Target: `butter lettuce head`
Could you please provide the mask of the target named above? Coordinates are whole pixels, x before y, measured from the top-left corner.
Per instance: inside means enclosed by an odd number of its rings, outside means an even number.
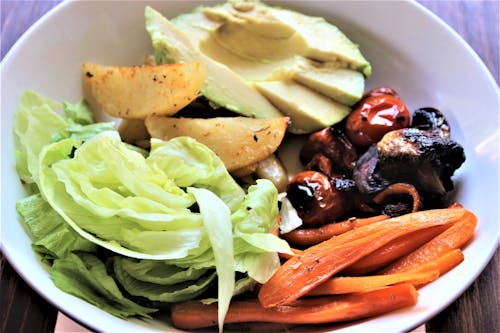
[[[242,196],[244,192],[229,175],[220,160],[207,148],[194,140],[186,137],[174,139],[162,145],[154,145],[148,158],[128,148],[120,139],[117,132],[109,131],[98,134],[84,143],[71,139],[66,139],[50,145],[42,151],[40,159],[40,190],[47,200],[72,227],[84,237],[119,254],[142,259],[173,259],[201,253],[207,249],[208,242],[201,242],[206,235],[201,214],[189,208],[195,203],[195,197],[176,184],[177,168],[189,165],[193,173],[200,176],[191,180],[192,185],[202,182],[201,186],[218,188],[223,194],[225,190],[219,184],[228,183],[229,198],[234,194]],[[183,159],[189,159],[191,155],[196,156],[201,147],[209,154],[213,162],[212,168],[207,172],[198,168],[196,164],[182,163]],[[173,145],[177,154],[172,156],[170,162],[169,145]],[[173,170],[173,177],[169,175],[169,170]],[[210,175],[214,175],[211,182]]]
[[[259,282],[264,283],[279,267],[277,252],[290,252],[288,244],[270,233],[277,228],[277,190],[269,180],[259,180],[245,192],[230,175],[217,155],[206,146],[189,137],[181,137],[166,141],[152,139],[150,152],[140,152],[123,142],[111,123],[93,123],[86,104],[59,103],[32,92],[26,92],[23,96],[15,119],[16,165],[20,177],[26,182],[36,185],[34,189],[39,192],[18,201],[17,209],[33,240],[33,247],[50,266],[51,276],[58,287],[120,317],[139,316],[148,317],[153,309],[138,304],[156,305],[198,297],[217,281],[218,287],[219,316],[221,323],[233,295]],[[245,273],[245,278],[236,281],[236,272]]]

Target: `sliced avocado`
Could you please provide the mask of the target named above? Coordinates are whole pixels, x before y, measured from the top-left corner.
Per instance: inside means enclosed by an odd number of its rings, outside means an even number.
[[[222,47],[241,56],[263,60],[282,59],[298,54],[315,60],[338,63],[340,67],[361,71],[368,78],[371,74],[371,66],[359,50],[359,46],[354,43],[334,25],[319,17],[308,16],[294,11],[276,7],[272,7],[260,2],[245,2],[232,1],[213,7],[206,7],[199,9],[208,19],[218,23],[218,27],[212,33]]]
[[[219,45],[231,52],[235,53],[242,57],[263,62],[267,62],[280,59],[286,59],[292,57],[308,47],[305,38],[296,32],[293,28],[283,23],[272,16],[268,10],[262,10],[262,8],[268,8],[256,3],[249,2],[241,9],[243,3],[227,3],[221,6],[203,8],[202,13],[211,20],[219,22],[219,26],[212,33],[213,37]]]
[[[268,12],[260,9],[262,5],[255,2],[246,1],[240,2],[231,1],[214,7],[204,7],[202,10],[203,14],[213,21],[224,22],[232,21],[241,25],[254,34],[265,36],[269,38],[290,38],[296,32],[293,28],[282,23],[269,15]]]
[[[267,81],[254,83],[258,90],[265,96],[285,114],[291,118],[290,132],[297,134],[309,133],[332,125],[338,123],[350,113],[350,108],[337,102],[302,85],[291,80],[282,80],[280,81]]]
[[[347,106],[351,106],[360,100],[364,92],[365,84],[364,76],[359,72],[350,69],[338,68],[327,68],[324,63],[308,62],[307,66],[300,66],[293,74],[293,79],[300,83],[305,85],[312,89],[317,91]]]
[[[306,42],[299,34],[294,34],[288,38],[269,38],[268,36],[256,34],[250,30],[246,29],[244,25],[237,23],[228,23],[219,26],[214,36],[220,45],[227,49],[237,53],[246,58],[252,59],[256,59],[260,61],[271,61],[277,59],[286,59],[292,57],[296,54],[301,52],[306,46]]]
[[[242,57],[240,53],[230,49],[229,47],[223,47],[217,39],[216,32],[220,22],[210,20],[205,14],[206,11],[201,9],[193,12],[180,15],[171,20],[172,23],[191,39],[192,44],[202,53],[206,56],[215,61],[225,65],[233,71],[243,77],[244,81],[257,81],[266,80],[270,73],[278,67],[291,66],[295,65],[295,60],[293,56],[289,58],[279,59],[275,59],[271,61],[264,61],[257,59],[252,59],[249,57]]]
[[[348,68],[362,72],[367,78],[371,76],[371,65],[364,57],[360,51],[359,46],[355,44],[343,33],[334,25],[319,17],[313,17],[305,15],[289,10],[272,8],[273,16],[277,19],[292,27],[301,35],[306,39],[308,46],[301,55],[315,60],[331,62],[340,62],[343,67]]]
[[[280,112],[264,97],[254,88],[245,82],[243,78],[231,70],[225,65],[211,59],[199,51],[191,41],[190,37],[180,30],[162,15],[150,7],[146,7],[145,11],[146,25],[146,29],[149,33],[152,41],[156,59],[159,63],[197,61],[201,61],[207,66],[208,72],[207,77],[200,90],[201,94],[213,103],[245,116],[260,118],[271,118],[283,116]]]

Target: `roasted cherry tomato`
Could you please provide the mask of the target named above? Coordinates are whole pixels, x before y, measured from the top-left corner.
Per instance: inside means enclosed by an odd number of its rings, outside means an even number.
[[[298,216],[303,220],[304,226],[309,227],[318,226],[332,222],[344,214],[347,208],[347,193],[337,190],[328,177],[321,172],[311,171],[304,171],[297,174],[290,182],[287,188],[287,197],[297,211]]]
[[[346,133],[349,138],[355,145],[362,146],[366,146],[377,142],[387,133],[393,130],[404,128],[409,126],[411,118],[410,112],[403,102],[398,98],[392,95],[378,95],[370,96],[361,100],[357,107],[351,113],[346,122]]]

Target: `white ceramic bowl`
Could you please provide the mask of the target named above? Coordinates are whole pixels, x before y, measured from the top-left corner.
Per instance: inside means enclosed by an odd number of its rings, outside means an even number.
[[[434,316],[459,296],[476,278],[488,262],[496,249],[498,240],[499,202],[498,176],[499,164],[499,98],[497,85],[480,59],[460,37],[442,22],[418,4],[404,1],[392,2],[329,2],[296,1],[285,6],[313,15],[321,15],[338,25],[353,40],[358,43],[374,69],[367,88],[383,85],[395,87],[411,110],[424,106],[435,106],[446,114],[451,124],[453,137],[464,146],[468,158],[454,178],[458,188],[460,202],[478,215],[479,223],[474,240],[465,250],[465,262],[435,282],[421,289],[418,306],[371,319],[341,326],[337,325],[302,328],[298,331],[352,331],[374,332],[408,331]],[[56,288],[30,248],[30,242],[18,220],[15,210],[15,201],[24,195],[15,171],[12,128],[14,112],[23,89],[31,89],[56,99],[76,102],[81,99],[80,64],[85,61],[118,65],[139,64],[151,50],[150,40],[144,28],[144,2],[70,2],[62,3],[39,21],[18,41],[5,58],[1,65],[2,201],[1,217],[2,250],[19,274],[39,293],[64,312],[94,330],[120,332],[176,331],[163,320],[146,321],[118,319]],[[152,2],[152,6],[170,18],[195,6],[195,2],[179,1]]]

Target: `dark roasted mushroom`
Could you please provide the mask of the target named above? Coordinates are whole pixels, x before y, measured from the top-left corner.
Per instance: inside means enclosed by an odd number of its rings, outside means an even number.
[[[416,188],[412,185],[404,183],[395,183],[390,185],[376,195],[373,199],[374,202],[382,207],[381,213],[390,216],[397,216],[413,212],[417,212],[422,207],[420,196]]]
[[[393,183],[407,183],[413,185],[424,199],[424,203],[427,207],[444,204],[442,202],[447,192],[453,189],[453,183],[451,179],[456,169],[460,167],[465,160],[464,150],[458,143],[428,131],[422,131],[413,127],[389,132],[375,145],[371,147],[359,160],[354,171],[354,178],[360,192],[374,194]]]
[[[382,177],[378,172],[379,162],[378,150],[376,145],[372,145],[358,160],[355,168],[353,172],[353,179],[355,182],[360,193],[365,194],[374,194],[379,192],[390,185],[390,181]]]
[[[410,127],[417,128],[421,130],[430,131],[439,135],[444,138],[450,138],[450,127],[444,115],[438,110],[434,108],[430,107],[424,107],[414,111]]]

